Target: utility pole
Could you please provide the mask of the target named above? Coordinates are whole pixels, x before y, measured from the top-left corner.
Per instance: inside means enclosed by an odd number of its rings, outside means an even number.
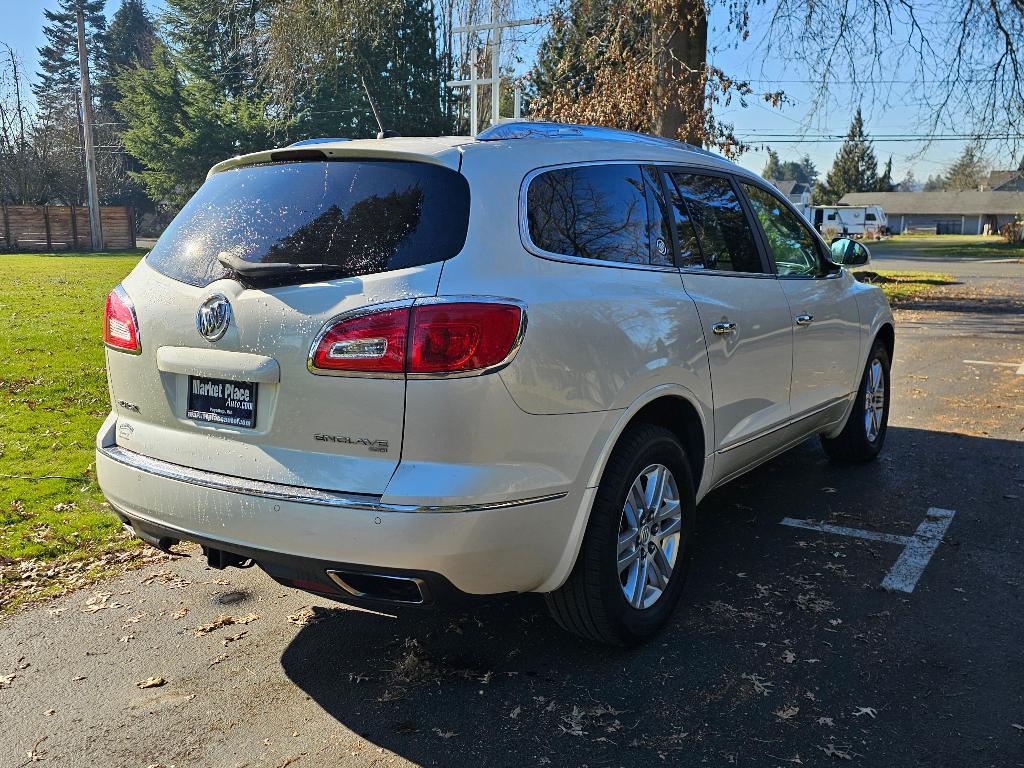
[[[103,251],[103,238],[97,184],[97,174],[93,130],[93,119],[88,60],[83,10],[81,0],[76,0],[77,29],[78,33],[78,47],[81,83],[82,111],[86,165],[86,174],[92,251]]]

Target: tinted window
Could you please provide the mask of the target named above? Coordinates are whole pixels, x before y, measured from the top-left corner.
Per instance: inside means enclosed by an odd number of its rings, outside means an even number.
[[[249,262],[323,263],[340,265],[346,274],[367,274],[440,261],[456,255],[464,246],[469,214],[469,189],[464,177],[449,169],[425,163],[385,161],[311,161],[250,166],[217,173],[208,179],[167,228],[146,259],[155,268],[173,278],[202,287],[230,273],[216,259],[223,251]]]
[[[744,184],[752,207],[766,236],[770,255],[778,275],[816,276],[822,274],[822,264],[816,239],[802,220],[771,193],[758,187]]]
[[[866,213],[865,218],[868,221],[876,221],[876,215],[873,213]]]
[[[650,235],[650,259],[652,264],[660,266],[674,266],[672,250],[672,237],[668,217],[668,209],[663,190],[656,169],[646,166],[643,169],[644,182],[648,197],[649,204],[648,215]]]
[[[672,179],[666,176],[665,183],[670,195],[675,230],[679,253],[679,266],[685,268],[703,268],[704,264],[700,248],[690,215],[682,196]]]
[[[676,172],[671,174],[678,194],[684,202],[700,243],[704,264],[707,269],[753,273],[763,272],[761,260],[748,220],[737,195],[727,178]]]
[[[546,251],[562,255],[599,260],[643,264],[649,264],[649,243],[646,201],[640,167],[633,165],[601,165],[557,169],[540,174],[531,181],[527,194],[527,214],[530,237],[536,246]]]

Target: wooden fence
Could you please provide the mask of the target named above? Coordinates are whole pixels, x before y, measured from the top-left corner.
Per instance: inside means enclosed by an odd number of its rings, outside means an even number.
[[[42,252],[91,250],[91,235],[88,209],[81,206],[27,206],[3,205],[0,220],[0,250],[12,252],[38,251]],[[104,249],[124,249],[136,247],[133,209],[125,206],[100,207]]]

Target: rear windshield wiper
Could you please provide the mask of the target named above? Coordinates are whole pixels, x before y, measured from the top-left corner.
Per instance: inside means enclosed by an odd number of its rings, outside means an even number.
[[[222,252],[217,256],[218,262],[246,280],[273,280],[293,276],[332,273],[352,274],[343,266],[338,264],[324,263],[264,262],[248,262],[231,253]]]

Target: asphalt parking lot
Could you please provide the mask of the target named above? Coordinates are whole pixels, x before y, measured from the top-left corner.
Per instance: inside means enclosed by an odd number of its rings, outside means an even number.
[[[881,461],[856,469],[831,467],[814,440],[709,496],[699,509],[696,553],[687,597],[670,628],[650,645],[629,653],[582,644],[556,629],[537,598],[525,597],[461,614],[409,612],[393,617],[343,607],[279,587],[256,570],[209,571],[198,556],[159,563],[99,587],[0,620],[0,766],[114,766],[389,766],[393,765],[550,766],[731,765],[1024,766],[1024,536],[1024,265],[931,260],[932,269],[956,274],[959,282],[899,312],[891,425]],[[785,519],[835,528],[827,531],[780,524]],[[221,613],[236,618],[233,624],[210,628]],[[887,259],[878,268],[899,268],[899,260]]]

